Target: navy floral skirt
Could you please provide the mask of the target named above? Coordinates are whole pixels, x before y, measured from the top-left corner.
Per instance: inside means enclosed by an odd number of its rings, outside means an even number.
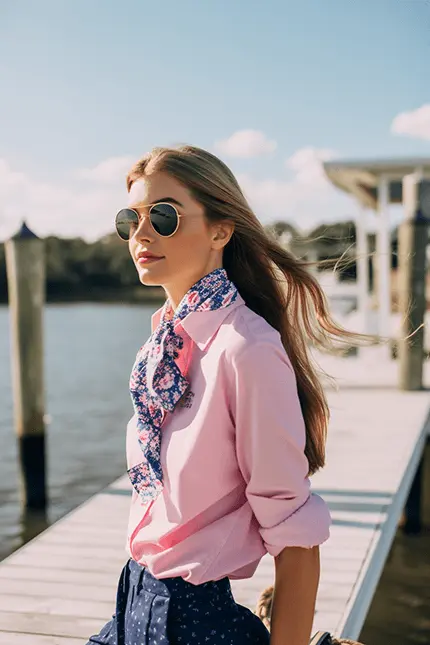
[[[99,634],[90,638],[87,645],[264,645],[268,645],[270,639],[269,632],[258,617],[245,607],[235,602],[228,578],[196,585],[187,582],[181,577],[158,579],[154,578],[145,567],[130,559],[122,570],[118,586],[115,615],[102,629]]]

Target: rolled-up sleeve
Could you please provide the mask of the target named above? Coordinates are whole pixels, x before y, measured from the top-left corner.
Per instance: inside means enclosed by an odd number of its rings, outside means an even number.
[[[247,345],[234,359],[234,408],[237,460],[246,484],[246,495],[260,527],[260,532],[268,553],[276,557],[286,545],[310,548],[326,541],[330,535],[331,516],[327,505],[321,497],[311,491],[308,475],[309,465],[304,452],[306,439],[305,426],[297,391],[296,378],[289,359],[282,345],[270,340]]]

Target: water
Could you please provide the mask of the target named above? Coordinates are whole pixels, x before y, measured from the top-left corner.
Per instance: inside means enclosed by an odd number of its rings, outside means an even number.
[[[50,504],[47,521],[54,521],[125,472],[125,427],[132,413],[128,389],[129,374],[137,350],[150,334],[150,317],[156,306],[137,306],[90,304],[74,304],[65,306],[52,305],[45,308],[45,361],[47,400],[46,409],[52,420],[47,428],[49,487]],[[360,639],[367,645],[421,645],[430,641],[430,532],[427,527],[420,536],[405,536],[398,531]],[[16,440],[14,435],[10,370],[9,319],[7,307],[0,307],[0,440],[2,449],[0,459],[0,560],[44,527],[44,522],[24,522],[19,512],[19,484],[17,467]],[[430,492],[430,447],[427,451],[426,490]],[[430,494],[425,501],[425,524],[430,528]]]
[[[398,529],[362,631],[360,638],[366,645],[429,645],[430,641],[430,441],[425,451],[423,514],[424,527],[419,535],[405,535],[402,530]]]
[[[49,487],[49,521],[54,521],[125,472],[125,427],[132,414],[131,400],[128,391],[128,379],[136,352],[150,334],[150,317],[156,306],[125,306],[93,304],[47,306],[45,314],[45,368],[47,397],[46,412],[52,418],[47,428]],[[19,485],[16,438],[14,433],[10,368],[9,318],[7,307],[0,307],[0,444],[2,448],[0,460],[0,559],[20,546],[28,531],[33,529],[21,520],[19,508]]]

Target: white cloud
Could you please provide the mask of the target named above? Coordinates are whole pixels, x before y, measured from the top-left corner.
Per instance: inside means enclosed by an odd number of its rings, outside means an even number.
[[[330,160],[339,156],[339,153],[330,149],[318,149],[308,146],[298,150],[290,157],[286,160],[285,164],[287,168],[296,172],[295,183],[302,184],[311,185],[315,187],[316,185],[325,187],[330,184],[325,174],[323,167],[322,162]]]
[[[338,155],[332,150],[305,147],[296,151],[293,155],[286,160],[285,166],[295,173],[291,179],[257,179],[247,174],[238,175],[238,179],[251,206],[262,223],[266,224],[278,220],[285,220],[291,222],[304,232],[322,221],[329,222],[345,219],[354,216],[356,209],[353,199],[347,195],[335,189],[324,173],[322,161],[330,159]]]
[[[397,115],[393,120],[391,126],[391,132],[395,134],[406,135],[415,138],[427,140],[430,140],[430,103],[424,105],[417,109],[407,112],[403,112]]]
[[[85,168],[79,169],[76,173],[77,178],[103,183],[117,182],[119,177],[122,177],[125,183],[125,178],[135,159],[129,156],[119,156],[117,157],[112,157],[104,160],[92,168]]]
[[[11,168],[5,160],[0,160],[0,239],[4,239],[16,231],[24,217],[32,230],[42,236],[53,234],[68,237],[82,237],[91,240],[114,230],[114,218],[116,213],[125,203],[127,198],[124,177],[130,165],[128,157],[122,156],[103,161],[91,169],[75,171],[60,184],[42,182]],[[298,150],[285,161],[285,167],[293,173],[291,178],[264,178],[238,173],[237,177],[252,207],[263,224],[282,219],[288,220],[304,231],[322,221],[333,221],[354,215],[356,208],[351,198],[335,189],[325,176],[322,166],[322,160],[333,158],[335,151],[305,147]]]
[[[268,139],[264,133],[256,130],[249,129],[237,131],[228,138],[215,143],[215,147],[217,151],[227,156],[239,158],[251,158],[260,156],[271,153],[276,149],[277,145],[276,141]]]
[[[111,176],[113,182],[106,184],[93,180],[77,180],[79,172],[72,173],[71,177],[62,185],[37,181],[25,174],[13,170],[5,160],[0,159],[0,239],[7,238],[17,230],[24,219],[36,234],[43,236],[54,234],[67,237],[83,237],[90,240],[113,230],[113,223],[116,212],[126,202],[126,193],[124,173],[120,173],[117,177]]]

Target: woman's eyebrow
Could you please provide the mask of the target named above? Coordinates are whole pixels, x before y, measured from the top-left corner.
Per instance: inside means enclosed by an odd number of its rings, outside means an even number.
[[[153,203],[164,203],[162,202],[172,203],[177,205],[181,207],[184,205],[177,200],[171,197],[166,197],[159,199]]]

